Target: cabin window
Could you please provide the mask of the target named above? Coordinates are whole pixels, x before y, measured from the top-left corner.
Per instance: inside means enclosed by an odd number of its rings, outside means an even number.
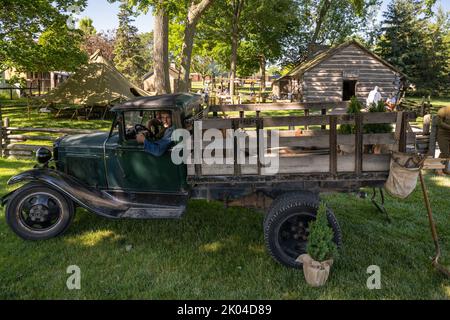
[[[344,80],[343,83],[343,101],[348,101],[352,98],[351,97],[356,95],[356,88],[357,80]]]

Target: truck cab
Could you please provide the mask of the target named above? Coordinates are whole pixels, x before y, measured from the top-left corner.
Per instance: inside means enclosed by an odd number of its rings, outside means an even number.
[[[109,218],[180,218],[185,211],[189,193],[187,182],[187,169],[185,164],[175,165],[171,159],[171,146],[161,155],[156,156],[145,151],[143,145],[137,142],[136,135],[144,131],[151,131],[145,126],[157,120],[159,114],[165,112],[171,115],[173,129],[184,128],[186,123],[196,115],[202,112],[204,106],[202,97],[194,94],[172,94],[159,96],[138,98],[112,108],[113,118],[111,129],[107,132],[83,135],[66,136],[56,141],[52,153],[49,149],[40,150],[36,153],[40,163],[35,169],[20,174],[10,179],[9,185],[25,182],[24,186],[2,198],[2,204],[6,206],[6,215],[8,223],[17,234],[23,238],[33,240],[47,239],[60,234],[66,229],[74,214],[76,207],[82,207],[96,214]]]

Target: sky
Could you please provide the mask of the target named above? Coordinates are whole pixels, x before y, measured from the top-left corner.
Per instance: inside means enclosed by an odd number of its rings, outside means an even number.
[[[119,3],[110,3],[106,0],[88,0],[88,5],[84,12],[80,13],[80,17],[90,17],[93,21],[94,26],[97,31],[103,31],[115,29],[118,27],[118,21],[117,14],[119,10]],[[146,14],[142,14],[135,20],[134,24],[138,29],[140,33],[153,30],[153,18],[150,11]],[[438,0],[438,2],[446,11],[450,11],[450,0]],[[379,14],[380,19],[382,13],[386,8],[390,0],[384,0]]]

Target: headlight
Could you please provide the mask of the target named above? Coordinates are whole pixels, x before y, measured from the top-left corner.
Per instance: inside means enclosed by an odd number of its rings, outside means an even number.
[[[49,149],[42,147],[43,148],[39,148],[36,152],[36,158],[38,163],[43,164],[47,163],[52,157],[52,153]]]

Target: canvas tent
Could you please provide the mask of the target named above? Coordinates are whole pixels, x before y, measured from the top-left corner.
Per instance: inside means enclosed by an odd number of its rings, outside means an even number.
[[[68,79],[58,87],[36,101],[44,105],[64,105],[66,104],[87,106],[91,107],[96,106],[107,106],[115,103],[132,99],[141,96],[149,96],[151,94],[141,89],[133,84],[127,79],[106,59],[101,54],[99,50],[91,56],[87,65],[83,66],[78,70]]]

